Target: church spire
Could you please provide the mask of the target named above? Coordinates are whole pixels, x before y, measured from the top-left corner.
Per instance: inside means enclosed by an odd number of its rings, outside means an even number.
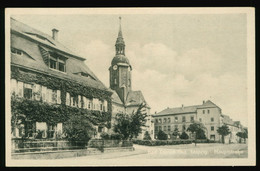
[[[119,30],[118,35],[115,46],[116,46],[116,55],[121,55],[119,54],[124,55],[125,55],[125,44],[123,38],[121,26],[121,15],[119,18]]]

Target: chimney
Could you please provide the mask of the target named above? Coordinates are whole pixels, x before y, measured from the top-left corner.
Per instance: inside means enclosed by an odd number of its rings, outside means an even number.
[[[57,41],[58,39],[58,34],[59,30],[58,30],[54,28],[53,30],[52,28],[52,38]]]
[[[205,100],[203,100],[203,105],[205,102]]]
[[[182,103],[182,111],[184,109],[184,105]]]
[[[157,114],[157,111],[155,111],[155,114]]]

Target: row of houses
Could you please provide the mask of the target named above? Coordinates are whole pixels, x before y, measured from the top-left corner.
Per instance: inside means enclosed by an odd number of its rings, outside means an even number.
[[[52,29],[52,37],[16,20],[11,17],[11,45],[10,49],[11,59],[11,71],[10,88],[12,96],[19,98],[38,102],[53,106],[65,105],[74,108],[78,108],[101,113],[100,117],[104,117],[106,122],[110,122],[114,125],[114,119],[117,113],[121,113],[130,114],[136,110],[140,104],[145,103],[146,105],[147,121],[142,133],[136,138],[143,139],[145,131],[148,131],[152,139],[156,139],[159,130],[163,130],[171,138],[175,128],[182,132],[186,132],[190,124],[196,121],[202,123],[206,129],[206,137],[212,140],[219,141],[220,137],[217,132],[217,128],[224,124],[228,125],[232,133],[229,138],[229,141],[233,142],[237,141],[235,134],[243,128],[239,122],[233,122],[227,115],[223,115],[221,108],[209,100],[200,105],[188,106],[184,106],[173,108],[167,108],[155,114],[150,113],[150,107],[146,101],[141,91],[136,91],[132,90],[132,67],[129,60],[125,54],[125,43],[123,37],[120,17],[119,31],[115,46],[115,55],[112,60],[109,68],[110,86],[108,89],[88,67],[85,62],[86,59],[75,54],[61,44],[58,39],[58,29]],[[24,136],[33,138],[37,130],[44,130],[44,135],[42,136],[46,139],[48,131],[58,132],[63,133],[63,122],[61,118],[59,121],[50,121],[39,118],[34,120],[26,119],[19,126],[13,125],[12,137],[22,137]],[[95,136],[99,136],[101,132],[111,132],[113,128],[97,122]],[[21,112],[20,115],[25,115]],[[49,138],[55,137],[53,135]]]

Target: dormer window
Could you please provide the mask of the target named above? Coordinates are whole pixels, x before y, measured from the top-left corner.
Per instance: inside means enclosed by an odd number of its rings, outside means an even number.
[[[22,56],[23,55],[23,51],[20,50],[15,48],[11,48],[11,53],[13,54]]]
[[[50,51],[49,60],[49,67],[53,69],[58,70],[62,72],[66,72],[66,62],[64,57],[55,53],[51,52]]]

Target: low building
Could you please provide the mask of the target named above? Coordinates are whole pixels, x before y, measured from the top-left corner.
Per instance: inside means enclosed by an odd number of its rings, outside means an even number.
[[[243,127],[240,122],[241,121],[234,121],[227,115],[222,114],[221,117],[221,121],[222,125],[227,125],[230,131],[230,134],[226,136],[225,137],[225,143],[239,143],[241,140],[241,138],[236,135],[239,132],[243,132]]]
[[[111,119],[112,106],[111,97],[112,93],[96,76],[88,67],[85,63],[85,59],[75,54],[62,45],[58,39],[58,30],[53,28],[51,36],[35,29],[12,18],[11,19],[11,45],[10,49],[11,63],[11,90],[12,98],[11,102],[12,124],[12,137],[21,137],[34,138],[39,130],[43,131],[43,138],[54,138],[57,133],[63,133],[63,124],[68,118],[68,111],[61,111],[61,106],[67,106],[73,109],[80,109],[86,113],[91,112],[99,117],[101,121],[96,123],[95,128],[94,135],[98,135],[98,133],[106,130]],[[21,102],[27,100],[32,105],[41,107],[41,112],[36,107],[29,111],[28,106],[21,106]],[[26,113],[16,113],[22,110]]]
[[[187,131],[188,126],[196,121],[202,123],[205,127],[205,133],[207,138],[215,141],[219,141],[220,137],[218,133],[217,134],[217,129],[220,125],[221,124],[220,120],[221,116],[221,108],[209,100],[207,102],[203,101],[202,105],[186,106],[182,105],[181,107],[173,108],[167,108],[158,113],[154,114],[153,117],[155,121],[154,125],[155,129],[155,139],[159,130],[165,131],[166,135],[167,133],[169,138],[172,137],[173,132],[177,128],[180,133],[185,132],[189,135],[190,138],[194,138],[192,134],[188,132]]]

